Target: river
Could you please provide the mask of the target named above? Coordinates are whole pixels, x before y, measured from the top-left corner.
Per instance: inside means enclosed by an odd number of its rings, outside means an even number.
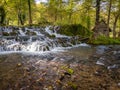
[[[42,28],[38,27],[39,28],[31,28],[27,27],[23,28],[16,28],[17,33],[16,36],[1,36],[0,39],[0,90],[119,90],[120,88],[120,46],[118,45],[107,45],[109,46],[101,45],[96,46],[94,45],[89,45],[85,43],[81,43],[80,39],[78,36],[72,37],[59,34],[54,30],[50,30],[51,26],[47,26],[49,27]],[[10,33],[11,32],[13,32],[11,28],[5,29],[7,28],[3,28],[4,34],[8,29]],[[35,34],[36,35],[31,35],[31,34]]]
[[[40,54],[41,53],[30,53],[26,52],[22,53],[2,53],[0,56],[0,90],[28,90],[56,90],[60,90],[64,88],[63,90],[75,90],[71,88],[73,88],[88,90],[89,88],[94,89],[103,89],[107,88],[107,90],[115,90],[119,89],[119,80],[120,78],[118,74],[119,74],[120,59],[115,59],[118,61],[109,60],[109,62],[104,58],[106,58],[104,53],[108,51],[111,52],[116,51],[117,56],[116,57],[120,55],[118,51],[118,54],[116,49],[114,50],[113,48],[117,47],[118,50],[120,46],[102,46],[104,45],[98,46],[94,46],[85,44],[81,44],[80,46],[72,48],[68,48],[60,51],[58,52],[56,51],[44,53]],[[62,75],[67,72],[67,69],[72,71],[73,70],[74,70],[74,74],[69,75],[69,74],[64,77],[64,80],[61,80]],[[105,61],[107,62],[98,61],[99,59],[103,58],[103,56]],[[118,75],[114,75],[115,72]],[[111,49],[112,47],[112,50],[108,50]],[[99,78],[103,77],[102,78],[102,79]],[[67,84],[67,86],[64,85]]]

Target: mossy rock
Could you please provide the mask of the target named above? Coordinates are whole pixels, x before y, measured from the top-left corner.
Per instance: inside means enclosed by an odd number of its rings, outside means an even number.
[[[80,24],[75,25],[77,24],[73,24],[71,25],[65,25],[61,26],[60,30],[58,31],[60,34],[64,34],[70,36],[77,36],[75,35],[86,37],[92,36],[90,35],[92,34],[90,30],[89,30]]]
[[[55,38],[57,36],[53,35],[48,36],[51,38]]]
[[[74,83],[72,82],[68,82],[68,87],[69,85],[72,89],[73,90],[78,90],[78,86]]]
[[[46,45],[46,50],[49,51],[50,51],[49,47],[47,46]]]
[[[10,34],[6,32],[1,33],[4,35],[2,36],[9,36]]]
[[[31,32],[28,30],[27,29],[26,35],[36,35],[36,33],[35,32]]]
[[[17,34],[17,32],[10,32],[11,37],[12,36],[16,36]]]
[[[50,27],[49,29],[53,31],[54,30],[54,26]]]

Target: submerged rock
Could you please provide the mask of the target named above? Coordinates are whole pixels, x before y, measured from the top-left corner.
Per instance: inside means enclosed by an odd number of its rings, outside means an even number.
[[[17,66],[20,67],[22,66],[22,63],[18,63]]]
[[[106,64],[102,63],[104,62],[98,61],[95,63],[98,65],[103,65],[104,66]]]

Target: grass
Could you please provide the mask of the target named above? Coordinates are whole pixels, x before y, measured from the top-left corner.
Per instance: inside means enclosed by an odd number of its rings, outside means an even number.
[[[107,37],[102,35],[97,38],[97,39],[90,41],[91,44],[100,45],[100,44],[107,45],[111,44],[112,45],[118,44],[119,46],[120,42],[120,38],[116,38],[116,39],[109,37]]]

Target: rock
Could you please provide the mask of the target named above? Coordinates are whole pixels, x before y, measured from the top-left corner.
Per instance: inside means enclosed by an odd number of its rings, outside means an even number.
[[[30,68],[26,67],[24,67],[24,69],[25,71],[30,72]]]
[[[101,76],[101,73],[100,73],[96,71],[94,74],[96,76]]]
[[[53,90],[53,88],[54,87],[50,86],[49,85],[48,90]]]
[[[17,66],[20,67],[22,66],[22,63],[18,63]]]
[[[118,83],[119,88],[120,87],[120,83]]]
[[[66,76],[67,75],[70,75],[74,73],[74,70],[69,68],[68,71],[67,69],[68,74],[66,72]]]
[[[100,65],[104,66],[106,64],[102,63],[104,62],[98,61],[95,63],[98,65]]]
[[[118,65],[114,64],[115,65],[109,66],[108,65],[107,69],[111,69],[118,68]]]

